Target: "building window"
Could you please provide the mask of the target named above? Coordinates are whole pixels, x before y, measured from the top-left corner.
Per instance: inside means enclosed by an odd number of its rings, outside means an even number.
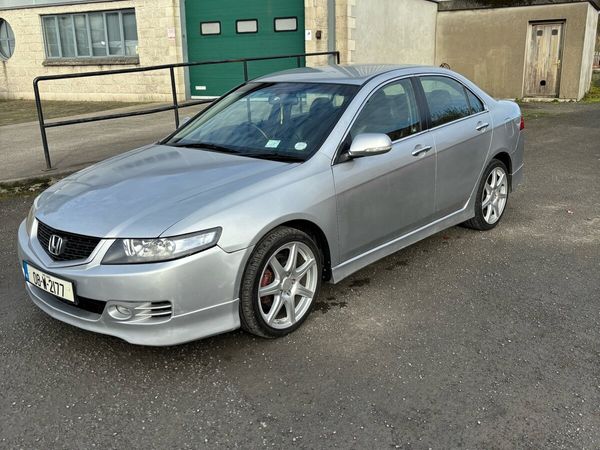
[[[258,21],[255,19],[250,19],[246,20],[237,20],[236,23],[236,32],[241,34],[244,33],[257,33],[258,29]]]
[[[291,31],[297,31],[297,17],[283,17],[281,18],[274,18],[274,31],[278,32]]]
[[[220,22],[216,21],[214,22],[202,22],[200,25],[200,29],[201,35],[219,35],[221,32],[221,26]]]
[[[15,46],[15,39],[14,34],[11,27],[8,22],[0,18],[0,60],[7,60],[13,55]]]
[[[124,10],[42,16],[46,52],[47,58],[79,58],[137,56],[138,39],[135,14],[133,9]]]

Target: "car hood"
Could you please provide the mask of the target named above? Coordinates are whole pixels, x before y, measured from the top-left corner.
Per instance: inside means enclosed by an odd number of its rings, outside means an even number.
[[[292,164],[194,149],[157,145],[153,145],[112,158],[83,170],[66,178],[45,191],[37,201],[36,218],[49,226],[61,230],[84,235],[107,238],[115,237],[157,237],[174,224],[210,203],[225,200],[228,194],[241,190],[285,171],[298,164]]]

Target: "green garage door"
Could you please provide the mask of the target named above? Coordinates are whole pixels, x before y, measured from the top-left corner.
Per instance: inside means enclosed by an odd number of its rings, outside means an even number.
[[[188,60],[192,62],[304,53],[304,0],[186,0],[185,6],[188,53]],[[217,65],[189,67],[191,96],[218,96],[244,81],[243,63],[229,63]],[[280,60],[248,62],[248,75],[250,79],[275,71],[297,67],[297,59],[284,59]]]

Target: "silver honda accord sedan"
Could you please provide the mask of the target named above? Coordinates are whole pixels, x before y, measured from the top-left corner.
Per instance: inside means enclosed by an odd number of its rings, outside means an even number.
[[[425,66],[333,66],[285,71],[255,79],[225,95],[161,142],[114,157],[63,179],[38,196],[18,232],[19,254],[27,291],[33,302],[50,316],[84,329],[116,336],[134,344],[172,345],[240,328],[270,339],[288,334],[304,323],[317,300],[322,281],[336,283],[367,265],[457,223],[478,230],[488,230],[499,224],[511,191],[522,180],[524,129],[520,108],[513,102],[495,100],[465,78],[448,70]]]

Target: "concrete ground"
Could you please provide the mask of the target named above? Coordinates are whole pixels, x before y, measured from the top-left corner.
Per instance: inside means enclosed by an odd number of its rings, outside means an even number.
[[[175,130],[173,110],[159,113],[126,118],[58,127],[47,129],[47,135],[51,160],[54,170],[47,173],[38,121],[0,126],[0,182],[4,182],[26,178],[52,176],[75,171],[93,163],[158,140]],[[145,104],[116,109],[49,120],[47,122],[139,110],[159,106],[155,104]],[[193,106],[180,109],[180,118],[191,117],[204,106]]]
[[[114,338],[89,333],[51,319],[35,307],[25,295],[15,247],[15,231],[33,198],[17,196],[0,199],[0,230],[5,239],[0,248],[0,448],[191,448],[398,448],[413,449],[484,448],[600,448],[600,125],[600,105],[558,107],[557,112],[527,121],[526,183],[511,196],[506,214],[497,229],[484,233],[454,227],[366,268],[337,286],[325,286],[315,311],[300,330],[280,340],[267,341],[236,332],[172,348],[148,348],[132,346]]]

